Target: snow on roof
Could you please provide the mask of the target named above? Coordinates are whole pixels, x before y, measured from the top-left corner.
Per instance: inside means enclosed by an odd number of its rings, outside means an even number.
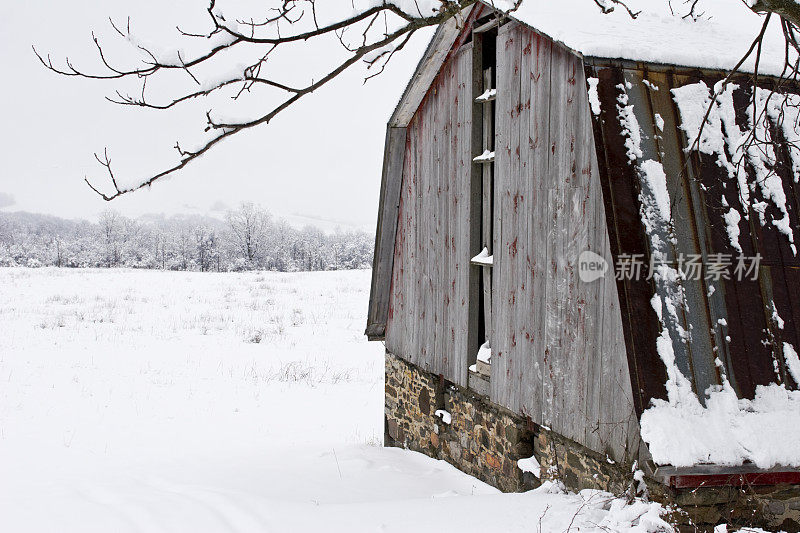
[[[741,2],[726,0],[701,0],[697,12],[704,14],[699,21],[681,17],[687,9],[682,2],[672,2],[676,15],[671,14],[668,0],[630,0],[628,4],[634,12],[642,10],[635,20],[620,5],[611,13],[603,14],[592,0],[523,0],[521,6],[511,16],[586,56],[640,61],[712,69],[730,69],[736,65],[758,35],[765,18],[754,13]],[[767,74],[780,75],[784,62],[784,42],[777,16],[773,18],[766,33],[759,71]],[[754,61],[749,61],[746,70],[752,71]],[[504,4],[508,0],[495,0],[496,5]]]
[[[524,0],[511,17],[530,26],[583,55],[603,58],[620,59],[712,69],[728,70],[735,66],[748,49],[760,30],[765,17],[752,12],[743,2],[728,0],[701,0],[695,10],[698,20],[684,18],[691,4],[664,0],[627,0],[627,4],[633,12],[641,12],[635,20],[619,5],[611,13],[603,14],[593,0]],[[784,41],[778,17],[773,17],[765,36],[761,62],[759,70],[765,74],[780,75],[784,62]],[[413,15],[428,14],[442,6],[439,0],[391,0],[394,4]],[[502,10],[509,10],[513,5],[513,0],[483,0],[487,4]],[[386,0],[359,0],[354,4],[361,8],[381,3]],[[754,63],[751,59],[743,69],[752,72]]]

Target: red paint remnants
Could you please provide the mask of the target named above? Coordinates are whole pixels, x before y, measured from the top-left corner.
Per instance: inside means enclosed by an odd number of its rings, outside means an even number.
[[[800,484],[800,471],[771,471],[769,472],[731,473],[721,474],[694,474],[674,475],[669,477],[669,486],[676,488],[710,487],[731,486],[758,486],[779,485],[783,484],[792,485]]]

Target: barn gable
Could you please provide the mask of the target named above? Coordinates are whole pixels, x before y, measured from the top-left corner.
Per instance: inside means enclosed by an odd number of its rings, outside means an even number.
[[[638,419],[634,410],[619,305],[613,279],[609,276],[585,284],[580,278],[578,263],[582,253],[590,251],[610,263],[612,259],[607,233],[582,58],[523,24],[512,22],[501,27],[498,36],[498,56],[496,193],[500,226],[495,233],[492,314],[490,399],[589,448],[623,462],[639,457]]]
[[[688,151],[698,126],[697,103],[710,102],[711,90],[724,72],[583,55],[513,18],[494,27],[479,5],[464,15],[465,25],[439,29],[388,125],[386,151],[367,335],[385,340],[388,352],[445,381],[471,390],[479,344],[492,345],[488,385],[480,390],[492,403],[616,461],[650,460],[648,448],[641,445],[640,418],[657,401],[677,402],[685,392],[703,404],[706,391],[732,391],[733,397],[754,399],[760,385],[779,384],[796,390],[800,365],[795,350],[800,344],[800,268],[794,239],[800,239],[797,141],[769,115],[760,135],[769,139],[762,155],[752,153],[736,165],[734,131],[744,136],[750,129],[748,77],[736,80],[709,118],[698,148]],[[583,252],[590,252],[610,266],[608,274],[590,282],[579,277]],[[494,143],[490,151],[475,119],[488,99],[494,99]],[[737,256],[761,258],[750,278],[734,279]],[[490,86],[481,64],[490,36],[497,85]],[[729,269],[711,280],[705,275],[725,256]],[[618,267],[641,262],[639,276],[620,275]],[[688,261],[695,261],[699,278],[681,278]],[[488,197],[485,162],[493,168]],[[491,213],[490,240],[486,241],[487,208]],[[662,454],[654,459],[661,464],[675,462]],[[748,456],[728,458],[722,461],[752,461]],[[715,461],[696,458],[686,464]]]
[[[491,319],[492,361],[489,396],[494,402],[622,462],[639,456],[638,424],[631,391],[619,308],[612,277],[587,286],[579,281],[576,264],[580,251],[591,250],[611,262],[610,249],[595,155],[582,61],[575,53],[517,22],[494,29],[497,49],[496,151],[494,192],[494,242],[497,274],[491,277],[493,295],[485,311],[478,307],[481,270],[467,261],[480,252],[481,183],[472,160],[480,151],[480,133],[471,128],[475,97],[484,91],[476,58],[483,55],[483,39],[466,33],[454,41],[431,85],[407,124],[402,118],[408,98],[420,89],[409,88],[389,126],[383,190],[398,195],[396,203],[383,198],[368,333],[373,339],[385,330],[386,350],[456,384],[468,387],[468,371],[483,340],[479,321]],[[386,325],[376,322],[378,298],[386,304]],[[387,228],[388,215],[397,220],[394,239],[380,241],[392,233]],[[541,113],[531,120],[531,108],[550,109],[553,116]],[[535,72],[519,85],[519,72]],[[470,20],[480,20],[480,10],[474,10]],[[376,297],[383,287],[390,295]],[[391,245],[395,254],[387,260]],[[425,58],[420,68],[429,68]]]
[[[403,156],[406,146],[406,134],[407,128],[443,65],[453,51],[457,39],[464,39],[468,34],[456,18],[452,18],[438,27],[387,125],[387,129],[381,185],[370,298],[366,334],[371,341],[384,339],[389,308],[389,295],[393,263],[403,165]],[[481,11],[467,8],[461,20],[473,22]]]

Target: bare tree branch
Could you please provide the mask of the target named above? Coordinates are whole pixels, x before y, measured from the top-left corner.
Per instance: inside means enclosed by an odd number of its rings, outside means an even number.
[[[191,58],[185,58],[182,53],[174,51],[174,56],[161,56],[137,41],[131,32],[129,19],[124,28],[109,19],[111,27],[119,37],[128,41],[144,56],[141,67],[125,68],[111,62],[101,40],[92,32],[92,40],[105,72],[93,72],[77,67],[66,57],[61,67],[56,66],[49,55],[43,56],[34,47],[34,53],[45,67],[62,75],[104,80],[142,79],[141,92],[136,96],[116,90],[114,97],[106,97],[112,103],[161,110],[171,109],[188,101],[207,97],[229,87],[238,86],[238,91],[231,97],[235,100],[259,85],[283,91],[288,97],[267,112],[242,122],[217,119],[212,108],[206,112],[207,123],[206,132],[216,132],[195,148],[186,149],[175,143],[180,159],[174,165],[130,185],[122,185],[115,175],[107,149],[102,157],[96,154],[95,158],[104,169],[112,191],[106,192],[87,177],[84,181],[107,202],[128,193],[151,185],[160,178],[178,171],[213,148],[219,142],[241,131],[267,123],[305,96],[312,93],[358,63],[364,61],[371,73],[365,77],[365,82],[381,73],[395,54],[403,49],[415,33],[422,28],[437,25],[460,14],[462,10],[474,4],[476,0],[442,0],[439,10],[426,15],[417,8],[418,15],[408,13],[392,2],[385,2],[330,24],[319,25],[315,0],[282,0],[279,8],[270,8],[263,20],[227,20],[217,8],[216,0],[211,0],[206,10],[211,24],[209,32],[190,32],[177,27],[179,35],[187,38],[208,40],[211,48]],[[267,61],[276,48],[333,35],[339,40],[348,56],[317,80],[299,88],[264,75]],[[233,47],[269,46],[259,59],[218,81],[204,85],[191,68],[209,63]],[[198,88],[159,103],[151,101],[147,94],[147,81],[162,72],[183,70]],[[310,7],[311,28],[287,33],[282,30],[282,24],[292,28],[307,16]],[[344,36],[348,30],[358,31],[357,44]],[[263,31],[271,31],[274,35],[264,35]],[[389,16],[394,18],[391,30]],[[377,24],[382,16],[383,24]]]
[[[78,67],[68,57],[59,65],[34,47],[33,51],[45,67],[61,75],[100,80],[140,79],[141,87],[137,94],[128,94],[118,90],[107,100],[117,104],[159,110],[168,110],[190,101],[207,98],[217,94],[228,94],[235,101],[259,88],[277,89],[284,98],[267,111],[247,120],[236,122],[220,118],[213,108],[206,111],[206,132],[214,133],[196,147],[186,149],[175,143],[180,160],[171,166],[128,185],[116,178],[107,150],[95,158],[104,169],[111,192],[86,179],[87,184],[106,201],[153,184],[162,177],[179,171],[223,140],[240,132],[269,122],[280,113],[362,61],[367,67],[364,83],[383,73],[387,65],[420,29],[440,24],[454,17],[459,20],[463,10],[475,4],[477,0],[441,0],[437,10],[425,14],[416,1],[413,9],[403,9],[393,0],[388,0],[330,23],[320,23],[320,13],[315,0],[276,0],[274,6],[266,9],[262,17],[228,18],[218,9],[217,0],[210,0],[206,10],[208,30],[190,31],[176,27],[179,36],[205,45],[205,50],[190,56],[173,49],[168,56],[160,54],[136,39],[132,32],[130,18],[123,26],[109,19],[114,34],[129,43],[142,57],[135,67],[124,67],[112,58],[95,32],[90,35],[103,70],[96,72]],[[779,16],[785,41],[786,66],[782,79],[797,80],[800,75],[800,48],[797,37],[800,7],[794,0],[741,0],[756,14],[766,13],[761,30],[745,54],[715,91],[701,126],[705,125],[718,97],[747,60],[755,55],[753,85],[757,84],[763,39],[773,13]],[[316,80],[299,86],[275,78],[267,67],[272,55],[290,45],[305,43],[325,38],[338,40],[346,56]],[[173,96],[152,100],[148,94],[148,80],[168,72],[185,72],[192,84],[191,88]],[[225,52],[235,50],[257,50],[258,58],[218,80],[204,82],[199,73],[226,59]],[[603,13],[609,13],[620,6],[633,20],[640,14],[622,0],[592,0]],[[694,20],[703,17],[702,0],[681,0],[680,17]],[[508,13],[494,8],[495,16],[505,17]],[[748,141],[757,145],[765,140],[754,137]],[[698,149],[699,133],[690,149]],[[517,9],[523,0],[516,0],[511,10]],[[780,83],[771,90],[781,91]],[[753,106],[757,105],[753,90]],[[667,0],[671,10],[673,0]]]
[[[628,15],[635,20],[642,11],[634,11],[622,0],[594,0],[595,4],[599,7],[604,14],[608,14],[614,11],[616,6],[620,6],[627,11]]]

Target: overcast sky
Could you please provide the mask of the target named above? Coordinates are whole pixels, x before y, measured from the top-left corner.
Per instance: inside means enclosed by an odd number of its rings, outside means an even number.
[[[202,108],[169,114],[113,105],[105,100],[119,85],[61,77],[42,68],[31,51],[31,45],[51,54],[55,62],[67,55],[75,64],[96,67],[91,31],[110,39],[107,17],[132,16],[132,27],[147,39],[157,41],[163,36],[174,38],[174,26],[201,23],[207,0],[124,2],[120,0],[31,0],[8,3],[0,20],[3,70],[0,99],[3,103],[2,160],[0,168],[0,209],[33,211],[67,217],[91,218],[110,205],[92,193],[82,181],[85,175],[101,181],[104,175],[91,154],[108,146],[120,179],[130,179],[174,162],[174,141],[190,139],[202,129]],[[279,215],[322,220],[345,226],[373,229],[377,208],[385,125],[431,34],[430,30],[417,36],[381,76],[364,85],[361,67],[312,95],[265,126],[234,136],[179,174],[156,186],[113,202],[110,206],[130,216],[148,213],[206,213],[250,200],[261,204]],[[295,79],[311,70],[316,73],[339,52],[330,41],[323,46],[298,48],[281,58],[275,68]]]

